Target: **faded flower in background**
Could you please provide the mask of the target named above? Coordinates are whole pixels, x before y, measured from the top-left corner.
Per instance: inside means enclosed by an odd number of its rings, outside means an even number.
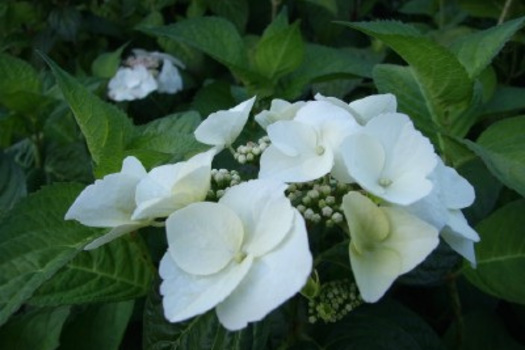
[[[133,54],[123,61],[123,66],[119,68],[116,74],[110,81],[108,85],[108,95],[112,100],[119,101],[129,101],[143,98],[155,91],[162,93],[174,94],[183,89],[183,82],[179,70],[185,68],[184,64],[173,56],[164,53],[154,52],[149,52],[139,49],[133,49]]]

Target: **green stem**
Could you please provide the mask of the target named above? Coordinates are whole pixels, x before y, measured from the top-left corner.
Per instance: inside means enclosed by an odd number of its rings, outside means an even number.
[[[462,312],[461,303],[457,287],[456,278],[455,276],[451,276],[447,279],[447,283],[450,297],[451,297],[452,307],[457,326],[456,329],[456,349],[460,349],[462,348],[464,329],[464,324],[462,316]]]
[[[503,23],[505,19],[512,4],[512,0],[506,0],[505,4],[499,17],[498,20],[497,24],[499,25]]]

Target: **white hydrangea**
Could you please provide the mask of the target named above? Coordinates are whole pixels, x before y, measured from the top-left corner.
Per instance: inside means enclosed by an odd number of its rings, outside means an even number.
[[[303,287],[312,268],[312,258],[309,250],[305,222],[283,194],[287,185],[269,180],[252,180],[228,189],[218,203],[203,202],[192,204],[172,214],[167,220],[168,251],[162,259],[159,270],[162,281],[160,289],[163,299],[164,314],[171,323],[185,320],[215,308],[220,322],[231,331],[246,327],[248,323],[258,321],[295,294]]]
[[[112,100],[119,101],[129,101],[138,99],[142,99],[154,91],[173,94],[183,89],[183,82],[179,70],[185,68],[184,64],[172,56],[167,54],[156,52],[149,52],[139,49],[133,49],[133,55],[124,60],[124,66],[119,68],[116,74],[110,81],[108,85],[108,95]]]
[[[408,116],[397,113],[387,113],[374,117],[362,128],[362,132],[352,134],[345,139],[341,146],[342,156],[349,175],[362,187],[369,192],[389,202],[404,205],[409,205],[428,195],[432,189],[433,183],[428,178],[437,164],[437,156],[430,141],[415,129]]]
[[[331,103],[324,101],[310,101],[297,111],[294,120],[281,120],[269,125],[267,129],[271,144],[261,155],[259,178],[273,178],[288,182],[305,182],[313,180],[332,172],[332,176],[338,178],[342,173],[343,165],[340,156],[340,144],[349,135],[356,132],[360,127],[349,112]]]

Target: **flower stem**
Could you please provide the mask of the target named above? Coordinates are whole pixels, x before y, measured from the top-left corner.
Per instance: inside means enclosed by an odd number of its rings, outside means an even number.
[[[499,17],[498,20],[497,24],[499,25],[503,23],[508,14],[508,12],[512,4],[512,0],[506,0],[505,4]]]

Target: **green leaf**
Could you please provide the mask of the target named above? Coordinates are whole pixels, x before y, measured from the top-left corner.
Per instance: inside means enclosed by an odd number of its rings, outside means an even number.
[[[197,91],[192,102],[192,107],[198,111],[203,116],[207,116],[210,114],[219,110],[225,110],[230,108],[236,104],[236,102],[232,95],[231,85],[225,81],[221,80],[218,80],[206,85]]]
[[[398,103],[398,110],[408,115],[412,119],[418,130],[422,131],[425,135],[435,141],[436,131],[430,112],[427,106],[422,92],[412,68],[410,67],[387,64],[375,65],[373,72],[374,82],[380,93],[391,93],[395,95]]]
[[[333,326],[326,336],[323,349],[330,350],[344,350],[348,349],[365,350],[385,349],[428,350],[445,350],[439,338],[429,326],[413,312],[392,300],[383,300],[375,304],[366,304],[353,311],[344,319]]]
[[[98,56],[93,62],[91,68],[93,75],[98,77],[105,78],[112,78],[116,73],[120,65],[121,61],[121,56],[123,51],[128,44],[126,43],[113,52],[105,53]]]
[[[474,188],[476,196],[475,201],[472,205],[463,210],[470,223],[476,223],[487,217],[493,210],[495,206],[501,190],[503,186],[488,170],[481,159],[476,157],[466,162],[457,168],[458,172],[469,181]]]
[[[486,104],[482,110],[482,115],[486,116],[491,115],[500,115],[506,113],[510,113],[525,109],[525,99],[522,97],[525,96],[525,88],[508,86],[498,86],[491,100]]]
[[[39,309],[34,309],[19,315],[14,316],[0,330],[0,348],[7,350],[13,349],[20,350],[32,350],[36,349],[43,350],[55,350],[59,345],[60,334],[64,324],[70,313],[70,308],[68,306],[53,309],[49,308]]]
[[[428,286],[442,284],[458,264],[462,258],[443,241],[440,241],[439,246],[420,264],[414,269],[403,275],[396,281],[402,284],[418,286]]]
[[[42,87],[38,72],[28,63],[22,60],[6,54],[0,54],[0,75],[3,79],[0,79],[0,97],[13,93],[21,91],[26,92],[41,93]]]
[[[198,142],[192,134],[201,121],[199,114],[193,111],[173,114],[153,121],[144,126],[138,128],[139,132],[137,137],[133,139],[127,149],[126,154],[132,154],[137,156],[144,162],[145,166],[150,166],[157,165],[164,162],[172,162],[179,161],[186,158],[207,148]]]
[[[297,98],[308,84],[315,80],[319,80],[328,79],[332,77],[371,77],[373,65],[377,62],[377,58],[373,57],[364,52],[348,49],[339,49],[313,44],[306,44],[304,57],[302,65],[285,79],[283,97],[290,99]]]
[[[27,194],[27,191],[24,172],[20,166],[14,162],[11,156],[2,151],[0,154],[0,214],[11,209],[16,202]]]
[[[89,305],[80,311],[72,310],[72,314],[64,328],[60,341],[60,346],[57,350],[118,350],[123,336],[132,313],[134,304],[133,300],[118,303]]]
[[[456,130],[456,123],[461,118],[461,114],[470,103],[472,95],[472,82],[469,78],[464,67],[452,53],[435,42],[421,35],[414,27],[396,21],[377,21],[369,22],[341,23],[382,41],[400,55],[412,68],[416,78],[421,87],[427,106],[433,117],[434,122],[450,133],[462,137],[467,130]]]
[[[167,37],[173,40],[180,41],[205,53],[230,68],[235,67],[241,68],[246,66],[247,59],[243,41],[239,33],[233,24],[229,21],[223,18],[215,17],[197,17],[186,19],[167,26],[159,27],[144,27],[140,29],[149,34]]]
[[[525,135],[522,130],[525,130],[525,116],[520,116],[500,121],[492,125],[480,135],[476,143],[465,140],[466,145],[480,157],[485,163],[491,172],[504,184],[510,188],[525,196]]]
[[[461,350],[468,350],[493,349],[518,350],[523,350],[523,346],[513,339],[506,328],[504,323],[497,313],[492,313],[485,311],[476,311],[463,316],[461,320],[462,323],[459,327],[456,321],[445,335],[445,340],[448,344],[450,349],[458,348],[458,339],[461,339]]]
[[[133,125],[124,112],[112,105],[103,101],[93,94],[70,75],[59,67],[49,59],[45,58],[46,61],[51,68],[59,86],[65,98],[73,112],[77,122],[84,136],[93,160],[96,166],[95,173],[97,177],[101,177],[106,174],[116,172],[120,170],[124,156],[124,151],[125,147],[132,135],[133,129]]]
[[[84,303],[91,302],[111,302],[136,298],[144,295],[148,292],[153,276],[154,267],[149,259],[148,254],[139,238],[132,239],[128,236],[91,251],[83,251],[78,255],[38,289],[28,303],[41,306]]]
[[[0,324],[4,323],[10,315],[14,312],[32,295],[35,290],[78,254],[82,247],[101,234],[101,230],[85,227],[74,221],[65,221],[64,216],[69,207],[84,187],[77,184],[57,184],[46,188],[20,201],[3,219],[0,223]]]
[[[476,77],[490,64],[492,60],[500,51],[506,43],[523,25],[525,21],[525,17],[520,17],[482,31],[477,32],[460,38],[454,42],[450,47],[451,51],[455,53],[457,57],[466,69],[471,79]]]
[[[80,141],[66,144],[54,143],[50,143],[47,150],[44,167],[46,173],[52,181],[76,181],[86,183],[93,182],[92,170],[90,157],[84,143]]]
[[[255,50],[254,60],[258,71],[262,75],[267,78],[273,80],[296,69],[302,62],[304,54],[304,46],[299,27],[299,22],[297,22],[279,31],[273,31],[268,34],[263,35]]]
[[[237,28],[240,32],[243,32],[245,27],[248,20],[249,9],[247,0],[208,0],[208,5],[211,11],[218,16],[223,17],[234,23]]]
[[[525,200],[522,199],[511,203],[499,209],[475,227],[482,240],[476,244],[477,268],[473,269],[466,263],[464,272],[468,280],[486,293],[508,301],[525,304],[525,276],[522,271],[525,263],[525,218],[523,214],[525,210]]]
[[[219,322],[214,310],[194,318],[186,322],[170,323],[165,319],[162,304],[162,300],[157,287],[150,292],[146,301],[143,322],[144,331],[143,344],[143,349],[148,350],[186,349],[199,350],[219,349],[238,350],[250,349],[255,350],[266,350],[269,333],[264,321],[249,326],[243,330],[235,332],[228,332]]]

